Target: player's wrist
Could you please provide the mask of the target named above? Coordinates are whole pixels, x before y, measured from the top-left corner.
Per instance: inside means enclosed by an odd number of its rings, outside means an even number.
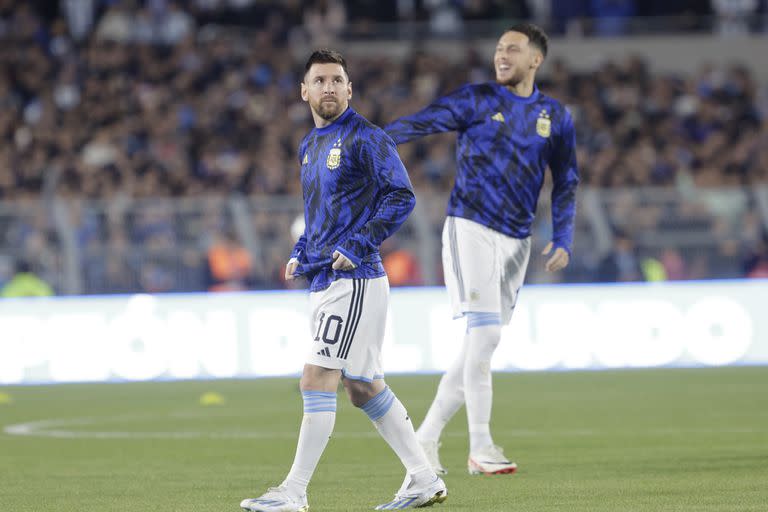
[[[559,248],[565,251],[570,259],[571,255],[571,248],[567,245],[553,240],[552,243],[552,252]]]

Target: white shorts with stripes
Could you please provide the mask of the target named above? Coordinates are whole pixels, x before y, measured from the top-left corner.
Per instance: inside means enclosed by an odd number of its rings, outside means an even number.
[[[463,218],[448,216],[445,221],[442,237],[443,244],[442,253],[445,281],[451,300],[453,315],[457,318],[468,312],[481,312],[500,313],[502,326],[510,322],[519,291],[523,283],[529,259],[531,244],[530,238],[518,239],[507,236],[478,223]]]
[[[387,276],[371,279],[338,279],[327,288],[319,292],[310,293],[311,325],[313,339],[306,363],[331,369],[341,369],[346,378],[369,381],[383,377],[381,352],[384,336],[389,296],[389,285]]]

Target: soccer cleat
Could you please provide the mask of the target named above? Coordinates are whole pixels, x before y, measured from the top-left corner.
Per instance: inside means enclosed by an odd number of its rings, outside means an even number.
[[[295,497],[288,492],[287,488],[283,486],[269,488],[266,493],[257,498],[246,499],[241,502],[240,506],[244,511],[253,512],[305,512],[309,510],[306,494],[300,497]]]
[[[517,464],[508,460],[501,448],[495,445],[490,445],[474,454],[470,454],[468,461],[468,468],[469,474],[474,475],[483,474],[487,475],[502,474],[510,474],[516,472],[517,468]]]
[[[440,477],[436,476],[434,480],[427,485],[417,486],[411,477],[407,475],[405,480],[392,501],[377,506],[374,510],[398,510],[412,508],[419,508],[431,506],[435,504],[444,502],[447,498],[447,490],[444,482]]]
[[[446,475],[448,472],[442,465],[439,459],[438,450],[440,446],[440,443],[433,441],[420,441],[420,444],[432,469],[439,475]]]

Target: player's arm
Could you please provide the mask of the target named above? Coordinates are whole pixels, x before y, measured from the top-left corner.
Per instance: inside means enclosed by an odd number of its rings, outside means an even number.
[[[473,97],[470,86],[466,86],[438,99],[428,106],[415,114],[399,118],[383,128],[394,141],[398,145],[426,135],[459,130],[465,127],[469,122],[472,110]]]
[[[285,280],[292,280],[296,278],[295,274],[305,250],[307,241],[305,230],[298,239],[290,255],[285,271]],[[302,165],[303,156],[306,151],[306,138],[300,142],[298,152],[299,165]]]
[[[545,265],[547,271],[557,271],[568,265],[572,249],[576,207],[576,189],[579,182],[579,176],[576,158],[575,132],[570,114],[566,111],[553,158],[549,163],[553,179],[553,187],[551,197],[551,202],[553,225],[553,239],[544,249],[543,254],[551,256]]]
[[[296,243],[292,251],[286,266],[285,275],[285,280],[292,280],[296,278],[295,273],[305,249],[307,240],[306,237],[306,233],[304,232]]]
[[[336,250],[355,266],[359,266],[366,256],[376,251],[384,239],[392,235],[404,222],[415,206],[415,196],[406,170],[397,152],[396,147],[390,138],[379,132],[380,136],[372,139],[361,138],[359,158],[361,166],[369,170],[376,181],[379,192],[373,215],[358,232],[354,234],[338,246]],[[338,267],[334,261],[334,268],[344,268]]]

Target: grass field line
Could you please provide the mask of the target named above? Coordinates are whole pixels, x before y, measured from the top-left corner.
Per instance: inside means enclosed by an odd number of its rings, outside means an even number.
[[[103,431],[72,430],[71,427],[90,427],[116,421],[133,421],[147,419],[151,416],[135,415],[123,415],[110,417],[89,417],[58,419],[49,419],[8,425],[3,428],[4,435],[69,439],[255,439],[295,439],[298,432],[288,431],[164,431],[114,430]],[[731,427],[724,428],[687,428],[673,427],[638,429],[633,431],[600,429],[553,429],[531,430],[520,429],[494,430],[498,434],[513,437],[554,437],[635,436],[641,435],[656,436],[690,434],[745,434],[762,433],[765,429],[754,427]],[[333,438],[376,438],[380,435],[373,428],[369,431],[334,431]],[[449,431],[444,433],[444,437],[466,437],[464,432]]]

